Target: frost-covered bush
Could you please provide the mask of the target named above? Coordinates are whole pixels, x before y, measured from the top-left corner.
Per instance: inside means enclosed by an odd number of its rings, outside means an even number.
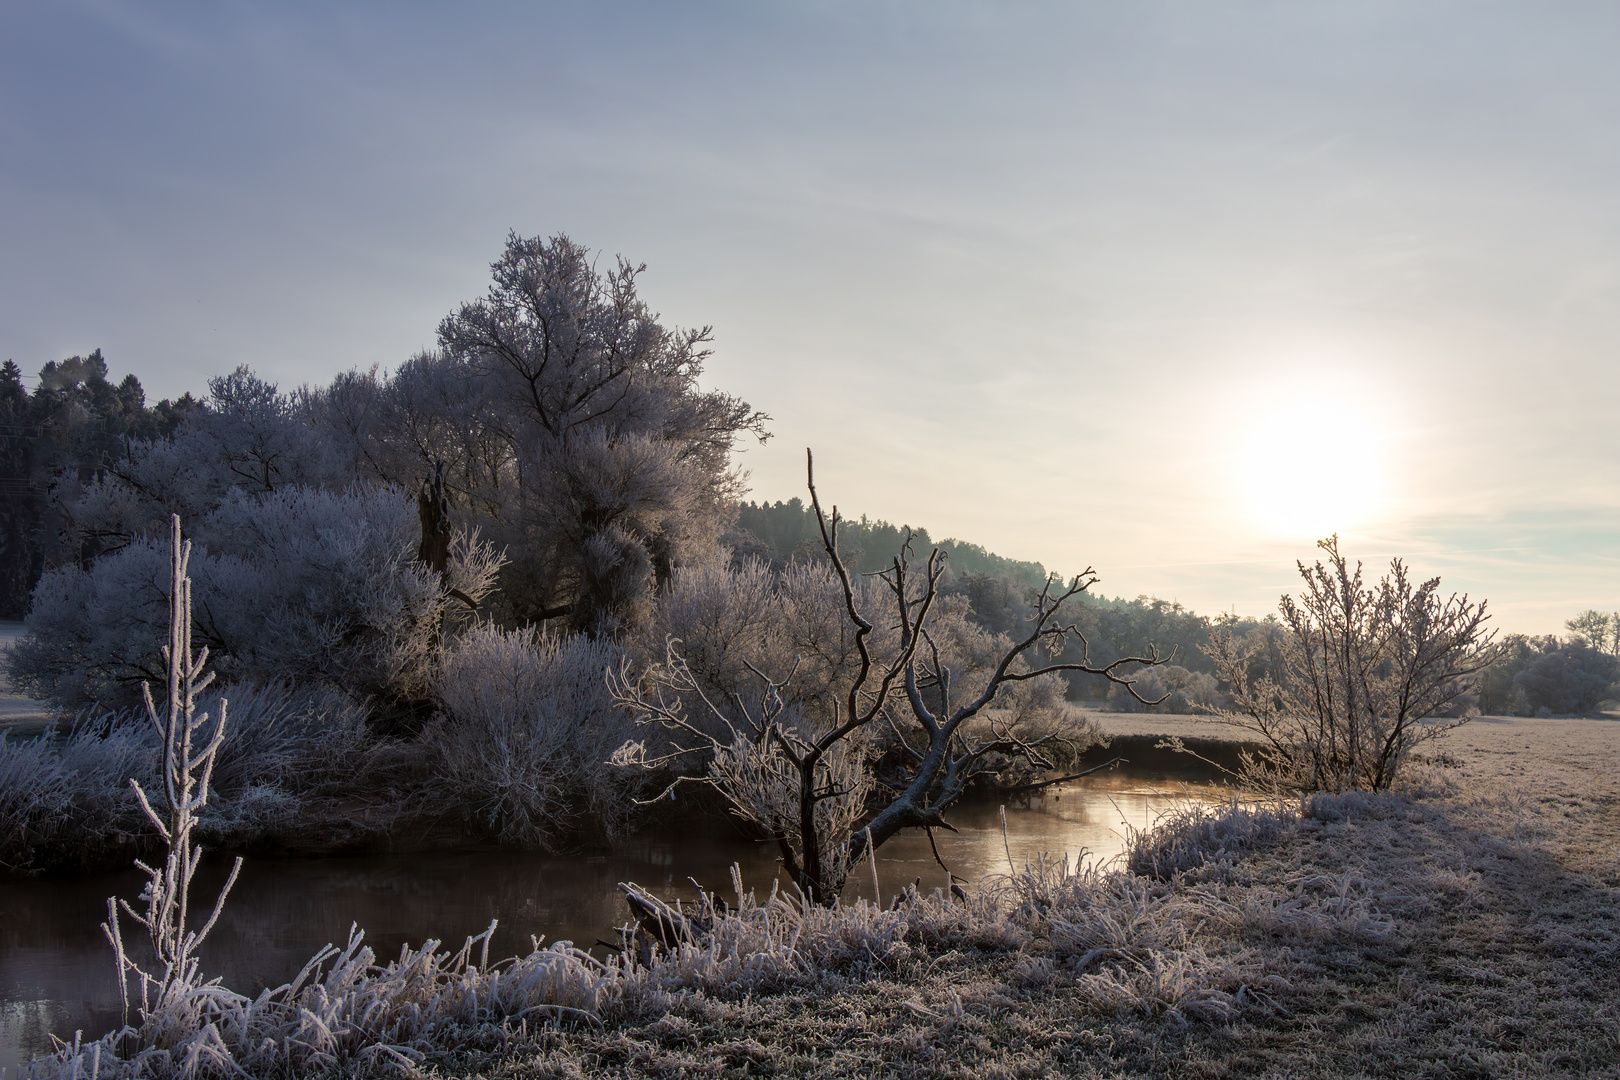
[[[844,614],[841,587],[828,564],[794,563],[778,573],[761,560],[747,559],[735,568],[722,558],[677,570],[662,596],[651,624],[631,645],[644,663],[662,659],[666,639],[679,640],[682,656],[707,696],[724,709],[740,693],[751,698],[757,681],[749,666],[788,681],[784,696],[808,725],[828,724],[836,703],[858,664],[853,630]],[[894,650],[897,636],[886,627],[879,627],[869,640],[875,654]],[[868,578],[858,583],[878,601]]]
[[[510,631],[486,624],[468,630],[444,651],[432,679],[432,692],[441,710],[422,735],[433,754],[436,776],[450,801],[470,809],[483,825],[504,841],[547,848],[582,832],[612,838],[626,825],[637,773],[610,767],[607,760],[634,730],[630,715],[613,704],[604,676],[621,656],[612,643],[583,636]]]
[[[221,700],[228,700],[230,721],[212,773],[212,784],[226,801],[253,788],[274,788],[297,793],[351,771],[354,760],[368,742],[364,708],[342,691],[328,687],[303,687],[282,683],[259,686],[240,684],[209,691],[198,698],[200,711],[218,710]]]
[[[132,778],[150,790],[157,777],[160,737],[142,711],[129,709],[85,714],[67,737],[0,741],[0,872],[96,867],[117,852],[127,853],[154,840],[128,784]],[[290,817],[301,795],[328,782],[352,763],[365,743],[364,711],[348,697],[329,689],[303,689],[280,684],[262,687],[238,685],[214,689],[199,697],[199,709],[218,710],[221,699],[229,699],[231,721],[210,781],[214,797],[201,824],[214,838],[242,840]]]
[[[1235,798],[1213,807],[1189,800],[1165,813],[1149,829],[1129,831],[1125,856],[1126,865],[1132,873],[1165,881],[1181,873],[1232,863],[1284,838],[1299,818],[1296,811],[1278,804],[1241,802]]]
[[[1480,675],[1503,655],[1487,622],[1486,605],[1461,595],[1442,596],[1438,577],[1417,583],[1399,558],[1376,584],[1366,581],[1359,561],[1353,571],[1334,537],[1317,542],[1328,559],[1297,567],[1306,586],[1298,599],[1285,595],[1280,602],[1281,631],[1272,641],[1276,656],[1265,657],[1266,643],[1236,634],[1235,627],[1212,623],[1207,651],[1232,697],[1224,718],[1257,735],[1263,746],[1255,767],[1262,782],[1305,790],[1388,790],[1419,744],[1443,736],[1467,718],[1437,719],[1460,710]]]
[[[0,740],[0,869],[13,872],[32,868],[36,848],[51,842],[66,824],[74,779],[46,739],[42,737],[29,740]]]
[[[128,785],[131,778],[148,782],[156,773],[156,740],[124,716],[110,716],[99,722],[81,722],[68,738],[59,740],[44,735],[30,740],[0,740],[0,870],[16,873],[52,869],[79,869],[94,866],[111,852],[128,849],[146,833],[142,815]]]
[[[337,686],[357,695],[409,695],[423,687],[445,619],[465,609],[447,590],[455,589],[476,601],[490,590],[501,559],[488,544],[461,533],[454,540],[445,582],[415,559],[419,528],[415,507],[400,488],[355,487],[341,492],[292,487],[255,496],[236,488],[192,529],[200,554],[192,560],[196,635],[224,679],[262,683],[280,680]],[[94,561],[88,570],[71,565],[46,573],[36,588],[25,635],[15,646],[9,663],[12,682],[27,693],[70,707],[96,702],[112,707],[132,703],[141,682],[158,679],[168,576],[166,546],[157,539],[138,538]]]

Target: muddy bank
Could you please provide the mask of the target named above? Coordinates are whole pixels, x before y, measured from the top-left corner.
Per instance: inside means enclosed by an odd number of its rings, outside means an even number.
[[[1159,746],[1168,736],[1160,733],[1144,734],[1120,734],[1111,736],[1108,745],[1090,748],[1081,758],[1080,768],[1088,768],[1117,758],[1122,759],[1122,765],[1161,775],[1168,779],[1202,783],[1237,772],[1243,752],[1258,750],[1258,744],[1219,737],[1177,736],[1187,752],[1180,752]]]

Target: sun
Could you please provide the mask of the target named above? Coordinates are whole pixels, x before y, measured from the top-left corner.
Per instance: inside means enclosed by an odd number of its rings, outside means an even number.
[[[1385,429],[1377,412],[1352,388],[1329,379],[1296,383],[1251,397],[1237,433],[1233,466],[1235,484],[1243,513],[1252,525],[1275,538],[1317,539],[1365,525],[1379,510],[1383,501]]]

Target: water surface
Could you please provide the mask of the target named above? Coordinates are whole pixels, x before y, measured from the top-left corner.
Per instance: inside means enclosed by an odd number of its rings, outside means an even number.
[[[632,880],[667,898],[694,896],[692,878],[710,890],[730,891],[730,867],[737,863],[746,886],[765,894],[779,872],[774,845],[744,840],[722,820],[668,833],[649,833],[630,840],[610,855],[562,858],[499,849],[453,853],[384,854],[326,859],[249,859],[210,940],[202,951],[203,970],[243,994],[287,981],[323,945],[345,941],[351,924],[358,924],[383,960],[429,937],[456,944],[499,920],[490,955],[527,953],[532,936],[590,946],[628,918],[617,883]],[[51,1033],[71,1039],[75,1028],[94,1038],[119,1025],[120,1013],[112,952],[100,929],[109,895],[135,900],[145,879],[133,871],[63,880],[0,882],[0,1067],[11,1067],[51,1048]],[[1179,781],[1113,772],[1007,802],[1004,839],[998,801],[967,803],[946,816],[961,832],[934,831],[940,854],[956,877],[973,882],[1021,863],[1043,853],[1108,859],[1120,851],[1127,826],[1143,827],[1188,789]],[[910,829],[882,846],[877,859],[883,899],[919,879],[925,892],[947,883],[925,834]],[[227,860],[205,865],[194,887],[193,908],[208,907],[229,869]],[[862,866],[845,897],[871,896],[871,872]]]

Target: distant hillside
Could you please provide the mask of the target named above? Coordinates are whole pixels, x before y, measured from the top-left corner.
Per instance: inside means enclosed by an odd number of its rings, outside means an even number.
[[[923,558],[935,545],[948,555],[948,564],[954,573],[989,575],[1038,590],[1048,573],[1041,563],[1014,560],[997,555],[979,545],[951,538],[934,541],[926,529],[863,517],[839,522],[840,553],[853,571],[864,572],[885,569],[904,541],[909,528],[914,550]],[[797,554],[813,555],[822,551],[822,541],[812,508],[796,497],[785,502],[742,502],[735,532],[730,539],[739,553],[757,555],[775,562],[785,562]]]
[[[866,516],[840,523],[840,552],[853,572],[884,570],[910,528],[914,550],[921,559],[934,545],[949,554],[942,593],[966,596],[976,621],[991,631],[1017,635],[1024,629],[1033,593],[1044,585],[1048,573],[1041,563],[1008,559],[973,543],[952,538],[935,542],[924,527],[900,526]],[[1140,655],[1155,645],[1163,655],[1174,655],[1174,663],[1191,671],[1210,672],[1214,667],[1201,648],[1209,640],[1205,619],[1175,602],[1144,596],[1129,600],[1088,593],[1068,610],[1091,646],[1091,661],[1105,663],[1124,655]],[[736,527],[727,540],[738,555],[760,557],[780,566],[795,558],[820,558],[823,546],[812,508],[796,497],[786,502],[741,504]],[[1105,697],[1110,688],[1104,680],[1075,675],[1070,681],[1076,697]],[[1262,624],[1245,618],[1235,624],[1245,630]],[[1079,660],[1078,642],[1064,657],[1069,661]]]

